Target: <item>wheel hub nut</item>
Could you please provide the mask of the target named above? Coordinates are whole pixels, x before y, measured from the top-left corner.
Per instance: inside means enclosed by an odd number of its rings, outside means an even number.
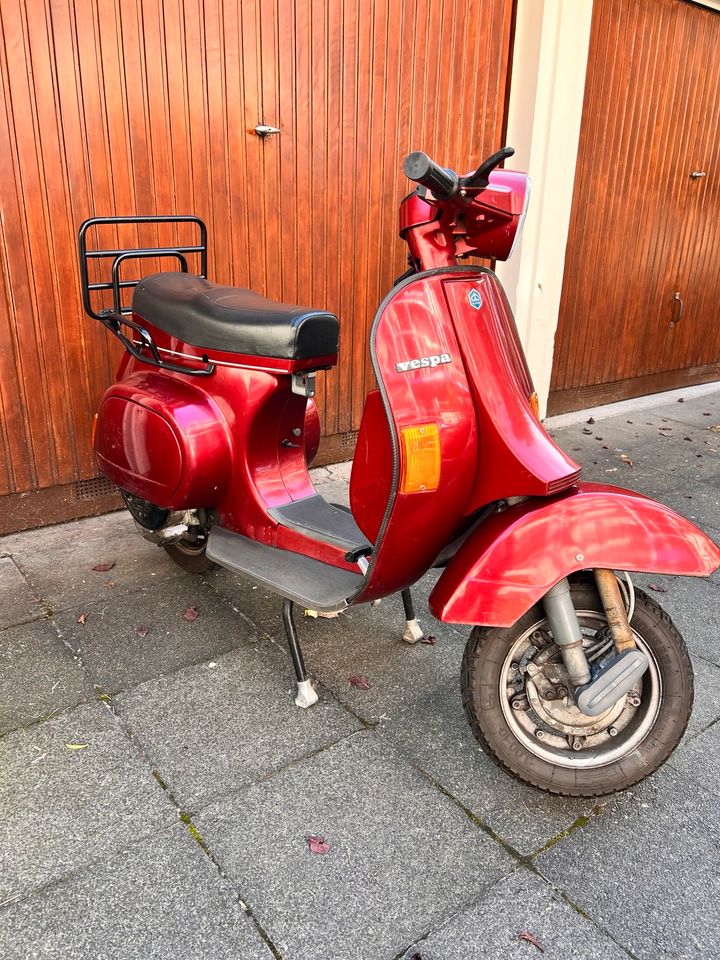
[[[536,729],[535,734],[536,738],[542,740],[545,736],[545,735],[544,731],[540,729]]]
[[[607,729],[607,733],[612,737],[616,737],[618,735],[618,731],[616,727],[612,726],[611,726]]]

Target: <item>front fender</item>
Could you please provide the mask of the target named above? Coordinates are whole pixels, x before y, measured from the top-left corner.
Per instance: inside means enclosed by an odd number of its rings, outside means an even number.
[[[720,564],[720,549],[701,530],[666,506],[638,493],[601,484],[581,483],[568,492],[552,498],[531,498],[492,516],[471,535],[451,561],[430,595],[429,607],[440,621],[503,627],[512,625],[560,579],[580,569],[599,568],[692,576],[709,576]]]

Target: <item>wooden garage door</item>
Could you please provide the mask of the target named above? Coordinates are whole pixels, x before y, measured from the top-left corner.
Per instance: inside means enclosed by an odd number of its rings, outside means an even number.
[[[104,505],[89,447],[90,418],[117,365],[117,345],[81,313],[75,247],[76,226],[87,216],[193,212],[207,222],[210,234],[209,278],[251,288],[269,296],[337,311],[341,319],[342,361],[319,390],[326,458],[350,453],[370,375],[365,339],[375,305],[405,264],[396,228],[397,205],[407,186],[399,172],[403,155],[422,147],[441,161],[466,170],[501,144],[513,0],[103,0],[3,0],[0,9],[0,225],[3,231],[0,258],[0,531],[91,511]],[[280,127],[281,134],[262,140],[253,131],[258,122]]]
[[[681,0],[595,0],[580,144],[549,409],[557,413],[589,405],[720,378],[720,60],[720,14]]]

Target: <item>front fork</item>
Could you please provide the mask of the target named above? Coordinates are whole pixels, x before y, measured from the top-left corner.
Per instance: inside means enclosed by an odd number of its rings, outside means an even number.
[[[611,569],[595,569],[594,576],[616,652],[615,660],[602,670],[592,683],[590,668],[583,648],[581,628],[572,601],[569,581],[566,577],[548,591],[543,600],[544,608],[554,640],[560,651],[574,694],[575,701],[582,712],[592,716],[598,715],[627,693],[647,668],[647,658],[637,648],[617,578]]]

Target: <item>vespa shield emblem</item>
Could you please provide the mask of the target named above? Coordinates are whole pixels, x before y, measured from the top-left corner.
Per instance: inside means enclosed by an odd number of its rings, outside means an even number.
[[[479,310],[482,305],[482,300],[481,296],[479,292],[476,288],[472,288],[469,292],[467,296],[468,302],[474,309]]]

